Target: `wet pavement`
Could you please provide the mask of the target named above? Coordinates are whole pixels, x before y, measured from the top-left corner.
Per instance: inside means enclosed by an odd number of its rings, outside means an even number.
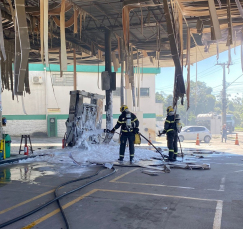
[[[114,175],[91,185],[60,200],[72,228],[105,229],[109,228],[170,229],[242,229],[243,221],[242,215],[243,201],[242,191],[243,187],[243,155],[239,155],[241,150],[234,154],[234,147],[226,152],[221,150],[222,146],[212,149],[206,147],[198,148],[191,143],[188,147],[182,147],[185,154],[184,162],[209,163],[211,170],[171,169],[170,173],[159,172],[155,177],[143,173],[144,168],[138,167],[116,167],[117,171]],[[73,164],[65,164],[65,162],[53,163],[42,161],[27,163],[0,164],[0,224],[29,211],[54,198],[53,189],[64,182],[93,174],[102,167],[95,165],[84,164],[80,166]],[[55,228],[60,229],[66,226],[55,202],[44,209],[5,228]],[[95,177],[71,184],[59,190],[59,194],[65,193],[94,179],[108,174],[112,170],[106,169]],[[60,139],[55,139],[41,147],[61,147],[50,144],[56,143]],[[164,145],[157,143],[165,153],[169,153]],[[150,146],[144,145],[144,147],[153,148]]]

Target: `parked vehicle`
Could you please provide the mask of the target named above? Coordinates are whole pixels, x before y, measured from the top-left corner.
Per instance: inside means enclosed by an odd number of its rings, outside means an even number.
[[[234,115],[232,114],[227,114],[226,116],[226,120],[227,132],[228,130],[230,134],[234,131],[235,127]]]
[[[179,138],[182,143],[185,140],[195,140],[195,142],[197,138],[197,134],[199,134],[199,139],[200,141],[204,141],[205,143],[209,143],[212,137],[211,133],[210,132],[206,127],[202,126],[184,126],[179,134]]]

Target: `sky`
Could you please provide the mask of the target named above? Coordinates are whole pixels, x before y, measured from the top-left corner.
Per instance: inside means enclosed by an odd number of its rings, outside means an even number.
[[[201,61],[197,65],[197,69],[198,74],[197,75],[198,81],[203,81],[209,86],[213,88],[212,94],[216,96],[219,95],[222,89],[223,72],[223,68],[217,64],[217,60],[216,55]],[[229,75],[228,72],[228,68],[226,68],[226,85],[232,84],[227,88],[227,94],[231,94],[231,97],[238,96],[243,97],[243,92],[242,88],[243,84],[243,79],[241,67],[240,46],[237,46],[235,49],[234,46],[231,50],[231,54],[232,64],[229,69]],[[174,67],[170,67],[166,68],[161,68],[161,73],[156,76],[155,82],[156,88],[156,92],[163,92],[168,95],[173,93],[174,71]],[[228,50],[219,54],[219,58],[218,63],[228,63]],[[191,65],[191,80],[196,81],[196,64]],[[187,68],[183,67],[183,72],[184,80],[186,80],[187,74]]]

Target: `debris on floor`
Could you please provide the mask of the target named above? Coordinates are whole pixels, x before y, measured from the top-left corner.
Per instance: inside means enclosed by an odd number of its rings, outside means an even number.
[[[142,170],[142,173],[152,176],[158,176],[158,171],[150,170]]]

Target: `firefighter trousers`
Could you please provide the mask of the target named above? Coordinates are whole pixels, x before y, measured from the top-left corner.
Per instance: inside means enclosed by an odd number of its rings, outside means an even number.
[[[130,160],[131,161],[132,161],[134,156],[134,152],[135,150],[134,148],[135,134],[131,133],[127,134],[122,134],[120,138],[120,152],[119,159],[122,160],[124,159],[125,150],[127,141],[129,142]]]
[[[167,146],[169,150],[169,160],[173,160],[174,158],[174,161],[177,157],[178,151],[177,140],[178,142],[178,134],[174,131],[167,133]]]

